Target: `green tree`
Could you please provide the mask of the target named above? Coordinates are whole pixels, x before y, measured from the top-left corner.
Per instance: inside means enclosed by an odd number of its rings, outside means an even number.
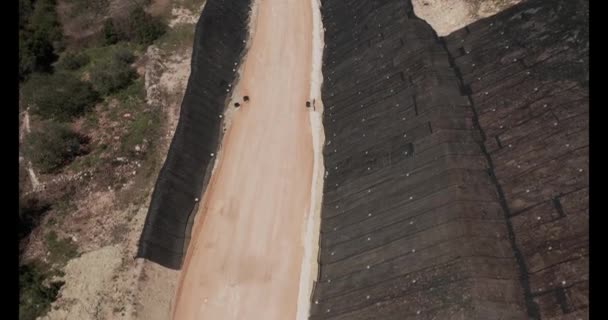
[[[104,40],[104,44],[107,45],[111,45],[116,43],[123,39],[123,35],[117,27],[112,19],[107,19],[104,23],[102,33],[103,31]]]
[[[19,31],[19,69],[21,81],[22,80],[26,79],[29,74],[33,72],[40,72],[47,73],[52,71],[52,67],[51,65],[57,58],[52,42],[50,42],[42,32],[34,31]]]
[[[42,127],[33,131],[25,137],[22,148],[25,156],[42,172],[53,172],[69,162],[81,152],[80,136],[66,125],[53,122],[45,122]]]
[[[130,12],[128,19],[129,24],[128,27],[128,33],[131,39],[139,44],[148,45],[158,38],[166,32],[166,27],[160,19],[152,16],[145,12],[141,6],[138,6]]]
[[[35,72],[52,72],[51,64],[58,58],[57,53],[63,46],[62,41],[63,37],[61,27],[55,9],[56,5],[54,0],[37,0],[32,7],[30,0],[20,0],[20,19],[19,42],[19,72],[20,80],[25,80],[30,73]]]
[[[22,87],[22,97],[33,113],[47,119],[55,119],[61,121],[66,121],[82,115],[91,108],[92,108],[97,99],[97,95],[92,89],[90,84],[82,81],[71,74],[63,72],[58,72],[52,75],[42,74],[36,74],[29,79]]]

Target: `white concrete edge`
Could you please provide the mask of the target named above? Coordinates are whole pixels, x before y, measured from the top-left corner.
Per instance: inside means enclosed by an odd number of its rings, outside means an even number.
[[[309,317],[311,297],[318,272],[318,263],[317,258],[319,247],[320,225],[320,215],[323,192],[324,173],[323,148],[325,139],[322,118],[324,108],[321,99],[321,86],[323,81],[322,68],[322,63],[324,44],[324,35],[319,0],[311,0],[312,18],[312,52],[311,79],[309,101],[314,102],[314,108],[310,108],[309,116],[313,146],[313,165],[311,191],[311,200],[302,237],[302,241],[304,249],[300,276],[296,320],[305,320]]]

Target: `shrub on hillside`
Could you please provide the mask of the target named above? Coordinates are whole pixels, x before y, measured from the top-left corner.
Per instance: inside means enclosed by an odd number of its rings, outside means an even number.
[[[138,6],[129,14],[128,21],[128,27],[127,34],[131,40],[143,45],[148,45],[158,38],[166,32],[166,26],[159,18],[153,17],[144,11],[142,7]]]
[[[41,268],[34,264],[27,264],[19,266],[19,320],[34,320],[47,313],[52,303],[56,298],[60,289],[64,283],[60,281],[48,283],[49,274],[45,273]]]
[[[49,262],[53,265],[63,266],[70,260],[78,256],[78,246],[72,239],[68,237],[64,238],[60,238],[54,230],[51,230],[45,237],[45,241],[47,248],[50,253],[48,257]]]
[[[94,66],[90,75],[91,82],[95,90],[104,96],[108,95],[128,86],[135,77],[135,73],[127,61],[132,61],[133,58],[126,56],[124,52],[115,54],[110,61],[100,63]]]
[[[40,199],[31,196],[27,197],[22,196],[20,191],[19,201],[18,234],[20,240],[28,236],[33,229],[38,226],[42,218],[50,208],[49,204],[40,200]]]
[[[29,19],[29,29],[37,31],[44,34],[47,39],[53,43],[62,41],[63,37],[61,26],[56,10],[56,0],[36,0],[34,3],[34,9]]]
[[[89,56],[83,53],[69,51],[69,52],[64,53],[60,59],[57,63],[57,68],[67,70],[76,70],[88,64],[90,60]]]
[[[121,63],[128,65],[134,62],[135,61],[135,57],[133,53],[128,49],[123,47],[118,47],[112,53],[112,60]]]
[[[148,45],[161,36],[166,32],[166,26],[160,18],[151,16],[144,10],[142,5],[138,5],[126,17],[119,19],[107,19],[104,23],[102,31],[104,44],[109,45],[114,44],[124,40],[139,43],[137,44]]]
[[[66,125],[53,122],[45,122],[42,127],[33,131],[25,137],[22,148],[25,155],[41,172],[51,172],[56,170],[68,163],[76,156],[81,153],[81,137]]]
[[[27,24],[33,10],[33,5],[32,0],[19,0],[19,25],[20,29],[25,28]]]
[[[117,43],[125,37],[112,19],[107,19],[104,23],[102,31],[103,35],[103,40],[105,45],[111,45]]]
[[[28,75],[34,72],[43,72],[47,73],[52,71],[52,64],[57,58],[52,42],[48,40],[43,33],[40,32],[23,30],[19,32],[19,74],[20,80],[26,79]]]
[[[61,121],[65,121],[82,115],[92,107],[96,101],[97,96],[88,83],[82,81],[70,74],[61,72],[50,75],[42,74],[36,74],[22,86],[22,96],[24,101],[30,108],[33,113],[47,119],[53,118]]]

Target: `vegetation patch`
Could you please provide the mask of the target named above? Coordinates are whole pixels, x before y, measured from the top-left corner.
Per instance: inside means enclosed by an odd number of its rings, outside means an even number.
[[[159,17],[154,17],[149,14],[140,6],[135,6],[130,12],[126,18],[107,19],[104,23],[102,31],[104,42],[107,45],[115,44],[121,41],[128,41],[147,46],[151,44],[167,31],[167,27]]]
[[[23,100],[33,113],[40,116],[45,119],[54,119],[60,121],[67,121],[82,115],[93,107],[97,100],[98,96],[89,83],[82,81],[70,73],[63,72],[59,72],[51,75],[45,74],[37,74],[31,77],[22,87],[21,91]]]
[[[69,238],[60,238],[55,231],[50,231],[45,238],[46,245],[50,254],[48,259],[51,266],[63,267],[70,260],[78,256],[78,246]]]
[[[60,24],[57,17],[55,0],[19,0],[19,75],[20,79],[24,80],[33,72],[39,72],[48,73],[52,71],[52,63],[58,58],[58,52],[63,49],[63,37]]]
[[[106,62],[106,61],[96,64],[92,69],[90,75],[91,82],[96,91],[102,95],[107,96],[129,85],[136,75],[134,70],[132,69],[127,61],[126,56],[120,55],[113,55],[111,60]],[[128,60],[132,61],[132,56]]]
[[[137,117],[130,123],[127,134],[123,139],[121,146],[122,154],[128,154],[135,155],[143,153],[145,147],[147,151],[149,141],[158,136],[160,121],[160,116],[158,112],[155,112],[148,110],[137,115]]]
[[[56,68],[60,70],[67,70],[72,71],[77,70],[86,65],[90,62],[90,58],[87,54],[80,52],[69,51],[64,53],[56,64]]]
[[[171,32],[167,33],[162,37],[158,40],[160,49],[167,52],[172,52],[177,50],[190,49],[192,48],[195,29],[195,25],[187,24],[178,24],[172,28]]]
[[[74,157],[84,152],[81,143],[84,139],[77,133],[70,129],[67,125],[53,122],[45,122],[41,128],[36,129],[26,136],[23,143],[23,149],[24,153],[41,172],[52,172],[60,168],[71,161]]]
[[[166,120],[163,108],[146,104],[146,91],[143,77],[139,77],[133,68],[142,66],[140,58],[150,44],[154,43],[168,52],[191,47],[194,34],[194,25],[178,25],[173,29],[168,28],[162,18],[149,15],[144,7],[150,1],[142,0],[119,4],[122,12],[116,12],[116,0],[62,0],[58,8],[55,0],[19,0],[20,52],[20,103],[29,113],[32,131],[24,134],[20,147],[24,158],[20,166],[19,235],[27,261],[20,265],[20,319],[34,319],[47,313],[63,283],[52,280],[69,261],[79,255],[79,247],[72,235],[88,247],[90,240],[85,233],[86,223],[77,223],[89,218],[87,210],[76,208],[94,193],[110,194],[112,201],[89,203],[97,215],[101,207],[113,214],[131,206],[136,207],[146,201],[163,159],[158,151]],[[130,231],[129,223],[136,211],[127,216],[104,217],[103,221],[110,221],[108,238],[115,243],[123,242]],[[26,164],[32,162],[41,184],[41,190],[32,192]],[[192,12],[199,12],[201,0],[187,2],[198,3]]]
[[[95,15],[102,15],[107,13],[107,10],[110,4],[110,0],[66,0],[67,3],[71,5],[70,15],[72,18],[80,15],[85,12],[89,13],[93,13]]]
[[[83,54],[85,54],[90,57],[90,63],[86,65],[81,69],[79,69],[79,75],[89,74],[94,67],[99,64],[110,63],[114,60],[116,55],[120,55],[125,54],[122,52],[128,52],[134,57],[138,56],[145,48],[142,46],[137,44],[126,42],[121,42],[116,44],[98,47],[93,47],[83,50]]]
[[[40,262],[34,262],[19,266],[19,320],[34,320],[38,317],[43,315],[48,312],[52,303],[56,299],[60,289],[65,282],[59,281],[55,281],[51,282],[47,280],[54,275],[44,268]]]
[[[153,17],[144,11],[143,7],[137,7],[131,11],[128,19],[129,23],[129,27],[126,31],[127,36],[132,40],[143,45],[150,45],[155,40],[161,36],[166,32],[166,26],[159,18]]]
[[[26,197],[19,196],[19,213],[18,220],[19,218],[18,232],[20,240],[24,238],[29,235],[32,230],[39,225],[41,220],[45,213],[49,211],[51,207],[50,204],[37,198],[32,196]]]

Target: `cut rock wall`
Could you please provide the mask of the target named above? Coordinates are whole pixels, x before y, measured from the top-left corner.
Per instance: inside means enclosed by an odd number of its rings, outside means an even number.
[[[196,26],[192,57],[191,72],[181,108],[179,121],[165,162],[157,180],[139,245],[138,256],[172,269],[180,269],[189,236],[189,229],[197,203],[195,199],[200,197],[209,177],[217,150],[220,136],[221,118],[234,81],[236,77],[239,63],[245,47],[250,9],[250,0],[208,0]]]

